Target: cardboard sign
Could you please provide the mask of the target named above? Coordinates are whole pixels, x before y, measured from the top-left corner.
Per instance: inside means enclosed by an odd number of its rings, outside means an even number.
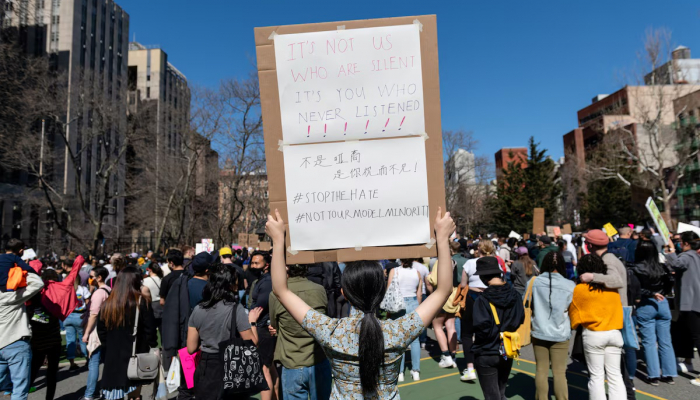
[[[556,226],[546,226],[546,232],[547,236],[554,238],[556,236],[555,231]]]
[[[445,197],[441,130],[436,16],[422,16],[256,28],[255,33],[271,209],[278,209],[289,226],[286,242],[288,263],[305,263],[435,256],[437,248],[424,246],[432,239],[434,215],[438,207],[445,209]],[[409,191],[399,192],[410,178],[412,184]]]
[[[271,249],[271,243],[269,242],[264,241],[259,243],[259,249],[262,251],[270,251]]]
[[[258,235],[256,234],[249,234],[248,236],[247,243],[248,247],[257,247],[259,242]]]
[[[244,233],[239,233],[238,235],[238,239],[237,244],[242,247],[248,247],[248,234]]]
[[[558,226],[554,226],[553,229],[554,237],[561,237],[562,231],[561,233],[561,228]]]
[[[603,229],[609,237],[612,237],[618,234],[618,232],[613,226],[611,223],[608,223],[603,226]]]
[[[562,230],[562,234],[573,234],[571,224],[564,224]]]
[[[535,208],[533,214],[533,233],[539,234],[545,231],[545,212],[544,208]]]
[[[654,223],[657,228],[658,232],[664,239],[664,243],[668,241],[670,237],[670,234],[666,224],[658,208],[651,197],[649,197],[645,205]]]

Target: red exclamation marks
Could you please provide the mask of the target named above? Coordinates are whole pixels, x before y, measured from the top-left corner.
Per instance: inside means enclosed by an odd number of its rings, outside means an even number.
[[[310,133],[310,124],[307,129],[307,137],[309,137]]]
[[[382,132],[384,132],[386,128],[387,127],[390,120],[391,119],[387,119],[386,123],[385,124],[385,129],[382,130]]]
[[[324,124],[324,137],[326,137],[327,129],[327,124]]]
[[[344,135],[346,135],[347,127],[347,122],[345,122],[344,133]]]
[[[399,130],[401,130],[401,127],[404,122],[406,117],[404,116],[401,121]]]
[[[369,124],[369,120],[367,120],[366,126],[365,130],[367,130],[363,133],[367,134],[368,124]]]

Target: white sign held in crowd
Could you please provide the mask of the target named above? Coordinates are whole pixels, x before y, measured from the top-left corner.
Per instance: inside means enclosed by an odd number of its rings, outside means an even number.
[[[425,123],[419,25],[415,24],[380,27],[279,35],[275,36],[274,43],[283,137],[284,144],[295,144],[357,139],[420,135],[425,132]]]
[[[290,146],[284,151],[284,158],[291,243],[291,247],[296,250],[311,250],[426,243],[430,241],[429,211],[424,140],[419,137],[384,140],[330,143],[312,145]]]
[[[693,225],[680,222],[679,221],[677,229],[677,233],[683,233],[687,231],[691,231],[694,232],[700,236],[700,228],[697,227]]]

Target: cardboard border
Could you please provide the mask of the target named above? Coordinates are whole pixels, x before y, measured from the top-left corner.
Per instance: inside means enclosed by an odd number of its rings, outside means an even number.
[[[339,25],[344,25],[346,30],[362,28],[412,24],[417,19],[423,26],[420,37],[424,97],[425,125],[428,138],[425,142],[429,203],[431,215],[430,220],[431,238],[434,238],[434,214],[439,206],[446,212],[439,84],[439,75],[436,15],[425,15],[378,19],[330,22],[309,24],[261,27],[255,28],[255,35],[257,62],[260,89],[270,205],[270,210],[278,209],[284,220],[288,222],[283,154],[278,148],[278,142],[283,139],[274,47],[274,40],[270,39],[271,33],[282,34],[302,33],[337,30]],[[316,251],[300,251],[294,254],[287,251],[286,258],[288,264],[334,261],[348,261],[390,259],[406,257],[427,257],[436,256],[436,246],[429,248],[424,244],[402,246],[368,247],[357,250],[352,248]],[[288,228],[286,244],[290,243]]]

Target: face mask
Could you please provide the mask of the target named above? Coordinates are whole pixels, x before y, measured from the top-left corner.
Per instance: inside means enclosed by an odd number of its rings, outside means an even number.
[[[680,242],[676,242],[675,245],[676,252],[682,252],[682,247]]]
[[[248,269],[251,270],[253,275],[257,278],[261,278],[260,277],[262,274],[262,270],[260,269],[252,268],[252,267]]]
[[[88,281],[89,285],[93,286],[94,284],[95,279],[93,278],[89,278]]]

